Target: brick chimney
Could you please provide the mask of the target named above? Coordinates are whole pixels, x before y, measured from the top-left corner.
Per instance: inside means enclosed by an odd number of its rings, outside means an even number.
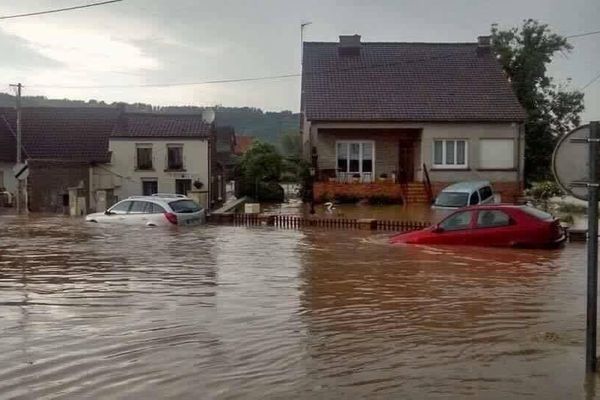
[[[491,51],[491,36],[487,35],[485,36],[478,36],[477,38],[477,42],[478,46],[477,49],[477,54],[480,55],[488,53]]]
[[[361,36],[357,34],[353,35],[340,35],[339,40],[338,51],[341,56],[359,56],[361,49]]]

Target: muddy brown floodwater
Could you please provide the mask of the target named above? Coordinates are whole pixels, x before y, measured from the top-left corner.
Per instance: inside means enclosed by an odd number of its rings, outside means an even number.
[[[302,231],[222,226],[177,229],[104,227],[69,218],[0,216],[0,399],[265,399],[414,398],[509,399],[526,398],[561,399],[594,398],[596,380],[584,384],[585,250],[580,243],[555,251],[525,251],[496,249],[389,247],[386,235],[349,231],[306,230]]]

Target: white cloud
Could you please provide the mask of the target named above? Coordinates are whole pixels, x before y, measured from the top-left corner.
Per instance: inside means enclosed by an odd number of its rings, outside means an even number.
[[[29,23],[22,23],[15,24],[8,24],[2,27],[3,30],[25,40],[30,48],[49,58],[64,64],[66,69],[77,71],[97,72],[114,71],[127,72],[145,70],[155,70],[160,68],[160,62],[156,59],[145,55],[142,50],[133,44],[123,40],[114,38],[108,33],[91,28],[85,29],[51,24]]]

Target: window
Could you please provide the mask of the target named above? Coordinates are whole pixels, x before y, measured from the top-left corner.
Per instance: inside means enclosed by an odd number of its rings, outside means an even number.
[[[364,177],[371,178],[374,171],[374,142],[370,141],[339,141],[336,146],[337,158],[337,164],[338,172],[345,174],[360,174]]]
[[[124,201],[122,202],[117,204],[109,210],[113,213],[118,214],[126,214],[131,206],[133,202],[131,201]]]
[[[479,139],[479,168],[484,169],[511,169],[515,168],[514,159],[514,139]]]
[[[157,204],[153,203],[149,203],[149,208],[147,212],[150,213],[155,214],[159,214],[165,213],[165,211],[163,207]]]
[[[493,194],[491,187],[487,186],[485,186],[479,190],[481,201],[484,201],[491,197]]]
[[[150,203],[143,201],[135,201],[131,202],[133,203],[129,211],[130,214],[137,214],[148,213],[148,209],[147,209]]]
[[[509,215],[501,211],[497,210],[487,210],[485,211],[480,211],[478,214],[477,223],[477,227],[483,228],[507,226],[511,224]]]
[[[146,196],[154,194],[158,192],[158,184],[156,179],[146,179],[142,180],[142,194]]]
[[[450,231],[457,230],[468,229],[470,225],[472,216],[472,211],[465,211],[463,212],[459,212],[452,215],[440,223],[439,227],[446,231]]]
[[[169,205],[173,211],[173,212],[178,213],[192,213],[197,212],[201,210],[200,206],[192,200],[186,199],[174,201],[169,203]]]
[[[469,205],[475,205],[479,204],[480,199],[479,195],[477,191],[476,191],[471,194]]]
[[[137,162],[136,167],[139,170],[153,170],[152,155],[152,144],[136,144],[136,158]]]
[[[187,195],[188,192],[191,191],[191,179],[176,179],[175,182],[175,192],[176,194],[180,194]]]
[[[434,147],[433,152],[434,158],[433,163],[435,167],[452,168],[465,168],[468,163],[468,148],[466,140],[434,140]]]
[[[184,170],[183,163],[183,145],[177,144],[168,144],[167,147],[167,165],[169,170]]]
[[[446,207],[464,207],[467,203],[469,197],[468,193],[454,192],[446,192],[442,191],[437,197],[435,201],[435,206]]]

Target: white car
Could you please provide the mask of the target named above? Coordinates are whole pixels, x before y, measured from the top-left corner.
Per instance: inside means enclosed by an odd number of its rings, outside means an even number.
[[[484,204],[492,204],[497,202],[489,181],[470,181],[466,182],[461,182],[453,184],[443,189],[436,198],[432,208],[443,209],[451,209]]]
[[[119,202],[114,205],[104,212],[94,213],[87,215],[85,220],[89,222],[102,223],[112,223],[153,226],[168,225],[195,225],[204,223],[206,219],[205,210],[193,200],[182,195],[158,194],[150,196],[133,196]]]

